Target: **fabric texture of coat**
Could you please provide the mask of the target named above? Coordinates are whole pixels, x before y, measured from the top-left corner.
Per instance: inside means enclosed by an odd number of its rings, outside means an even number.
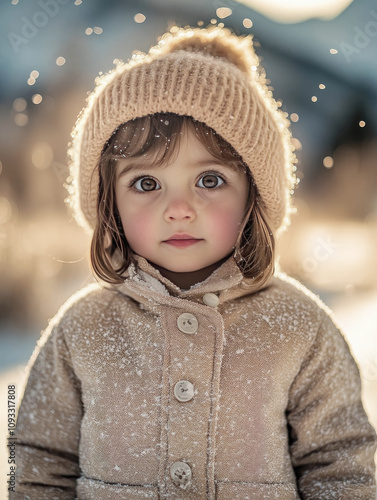
[[[124,283],[112,288],[93,283],[73,296],[51,321],[32,358],[30,375],[18,416],[16,461],[17,467],[16,493],[10,495],[10,499],[81,499],[85,500],[188,499],[247,500],[276,499],[282,500],[307,499],[375,500],[374,460],[376,437],[361,404],[359,372],[345,341],[324,305],[301,285],[282,274],[276,274],[263,289],[251,294],[234,260],[230,258],[205,281],[184,292],[164,277],[143,258],[138,257],[138,266],[132,266]]]

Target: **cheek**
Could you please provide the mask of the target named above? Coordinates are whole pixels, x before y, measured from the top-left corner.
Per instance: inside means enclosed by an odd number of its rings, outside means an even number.
[[[142,241],[144,243],[149,240],[145,236],[151,235],[154,227],[153,220],[150,211],[146,208],[139,208],[135,210],[130,207],[121,207],[119,210],[125,235],[131,246],[139,245]]]
[[[220,242],[227,243],[231,242],[232,245],[238,234],[242,217],[242,211],[237,211],[234,207],[228,207],[223,205],[216,208],[209,213],[209,219],[208,223],[211,234],[215,238]]]

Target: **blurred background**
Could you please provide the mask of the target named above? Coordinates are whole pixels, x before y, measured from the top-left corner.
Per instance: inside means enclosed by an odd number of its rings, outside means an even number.
[[[361,370],[364,403],[371,420],[377,428],[377,33],[377,6],[375,0],[241,0],[107,0],[28,0],[6,0],[0,7],[0,253],[0,386],[2,406],[0,410],[1,439],[0,470],[6,472],[1,476],[0,498],[6,498],[6,474],[9,470],[5,449],[6,433],[6,394],[8,384],[15,384],[20,399],[25,379],[24,368],[41,331],[63,302],[76,290],[93,280],[88,264],[88,238],[76,224],[64,202],[67,193],[63,185],[67,179],[66,152],[71,130],[97,75],[112,69],[114,59],[128,60],[135,49],[146,52],[157,41],[157,37],[174,25],[204,26],[221,23],[238,33],[252,33],[275,95],[290,118],[298,156],[297,173],[300,183],[295,195],[296,214],[289,230],[279,241],[282,268],[318,294],[334,311]]]

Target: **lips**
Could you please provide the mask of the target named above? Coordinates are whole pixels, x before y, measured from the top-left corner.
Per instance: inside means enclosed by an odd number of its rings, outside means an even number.
[[[178,248],[185,248],[200,242],[201,241],[203,241],[203,239],[199,239],[192,236],[192,235],[182,233],[178,233],[173,235],[169,238],[167,239],[162,242]]]

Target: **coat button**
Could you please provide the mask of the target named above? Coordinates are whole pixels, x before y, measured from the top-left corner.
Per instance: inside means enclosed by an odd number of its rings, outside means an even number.
[[[177,317],[177,325],[180,331],[187,334],[193,334],[197,332],[198,328],[198,321],[196,317],[192,314],[190,313],[184,313]]]
[[[194,396],[194,387],[192,383],[186,380],[179,380],[175,385],[174,390],[174,394],[177,400],[181,402],[186,402],[191,400]]]
[[[220,300],[218,296],[216,294],[212,293],[206,293],[203,297],[203,301],[206,305],[211,307],[215,307],[219,304]]]
[[[175,485],[185,490],[189,488],[191,484],[192,473],[191,468],[187,463],[178,461],[171,465],[170,470],[170,475],[172,480]]]

